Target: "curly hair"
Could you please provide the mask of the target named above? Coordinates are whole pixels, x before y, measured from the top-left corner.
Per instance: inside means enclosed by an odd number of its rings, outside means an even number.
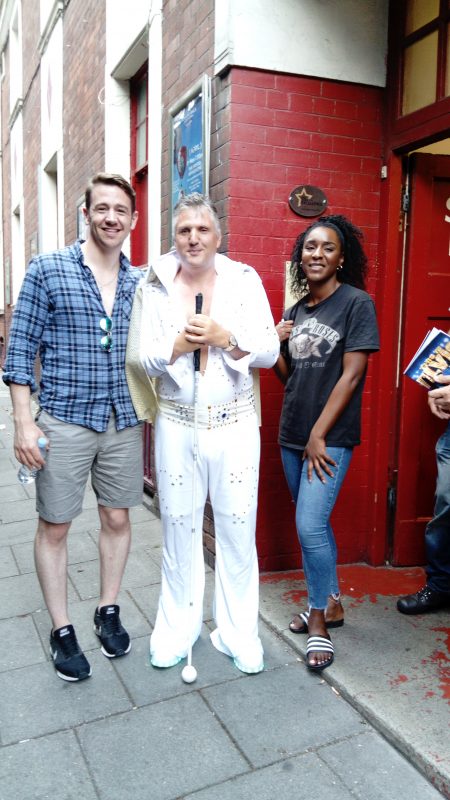
[[[341,243],[344,260],[342,267],[337,274],[338,282],[347,283],[360,289],[364,289],[367,270],[367,257],[363,248],[363,236],[362,231],[343,215],[330,215],[319,218],[298,236],[293,249],[291,259],[290,273],[291,289],[293,294],[301,298],[309,292],[306,277],[302,268],[302,253],[305,239],[315,227],[329,227],[336,232]]]

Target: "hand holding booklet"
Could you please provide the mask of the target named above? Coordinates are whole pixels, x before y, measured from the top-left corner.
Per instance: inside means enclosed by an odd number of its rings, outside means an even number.
[[[432,389],[439,385],[439,376],[443,374],[450,374],[450,335],[434,327],[432,330],[428,332],[420,346],[403,373],[414,381],[428,389]]]

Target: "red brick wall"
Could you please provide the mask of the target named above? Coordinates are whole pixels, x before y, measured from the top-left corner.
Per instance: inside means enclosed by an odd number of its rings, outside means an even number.
[[[283,308],[284,264],[289,258],[295,238],[309,223],[292,212],[288,204],[288,197],[293,188],[303,183],[319,186],[325,193],[329,202],[326,213],[344,213],[364,231],[370,264],[369,290],[374,292],[377,274],[377,248],[383,139],[381,117],[383,93],[378,89],[323,80],[234,68],[229,79],[231,89],[228,200],[228,254],[255,267],[261,275],[277,322]],[[294,508],[286,488],[276,441],[282,394],[281,386],[271,371],[262,373],[263,420],[261,474],[258,523],[258,548],[261,569],[282,569],[299,565],[299,552],[294,523]],[[364,398],[363,445],[357,449],[333,517],[340,561],[356,561],[366,556],[370,522],[368,509],[374,504],[370,492],[370,455],[374,446],[375,432],[370,428],[371,380],[370,370]]]
[[[64,94],[63,115],[64,137],[65,233],[66,243],[76,239],[76,206],[91,175],[104,169],[104,108],[101,101],[104,80],[106,16],[104,0],[71,0],[64,13]]]

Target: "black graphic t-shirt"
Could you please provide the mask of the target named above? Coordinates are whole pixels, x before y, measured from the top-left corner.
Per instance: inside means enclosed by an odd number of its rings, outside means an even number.
[[[289,376],[286,384],[279,431],[279,443],[289,447],[301,449],[305,447],[312,428],[322,411],[334,387],[342,374],[344,353],[354,351],[375,351],[379,349],[378,329],[373,301],[367,293],[347,284],[341,284],[335,292],[319,304],[309,307],[302,299],[284,313],[284,318],[293,320],[294,324],[289,340],[282,343],[281,350],[289,366]],[[358,385],[349,403],[326,437],[327,446],[352,447],[360,443],[361,400],[365,379],[365,375]]]

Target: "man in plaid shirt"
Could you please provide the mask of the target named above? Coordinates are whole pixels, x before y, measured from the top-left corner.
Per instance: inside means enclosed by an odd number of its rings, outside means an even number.
[[[52,624],[50,647],[57,674],[66,681],[78,681],[91,676],[91,668],[78,643],[67,609],[67,537],[72,520],[80,513],[89,473],[97,500],[101,527],[99,538],[100,566],[100,597],[94,616],[94,629],[100,639],[103,655],[113,658],[130,652],[130,637],[121,624],[117,599],[130,545],[129,508],[143,501],[142,431],[131,401],[125,375],[125,350],[135,288],[142,272],[132,268],[120,248],[137,221],[134,190],[122,176],[100,173],[93,177],[86,191],[84,214],[90,231],[87,241],[79,241],[61,250],[35,257],[29,264],[14,313],[3,380],[10,386],[15,426],[15,454],[20,463],[39,469],[36,480],[36,505],[39,517],[35,543],[35,565]],[[38,353],[41,364],[38,415],[33,419],[30,400],[37,387],[33,368]],[[45,460],[36,443],[43,435],[48,442]]]

